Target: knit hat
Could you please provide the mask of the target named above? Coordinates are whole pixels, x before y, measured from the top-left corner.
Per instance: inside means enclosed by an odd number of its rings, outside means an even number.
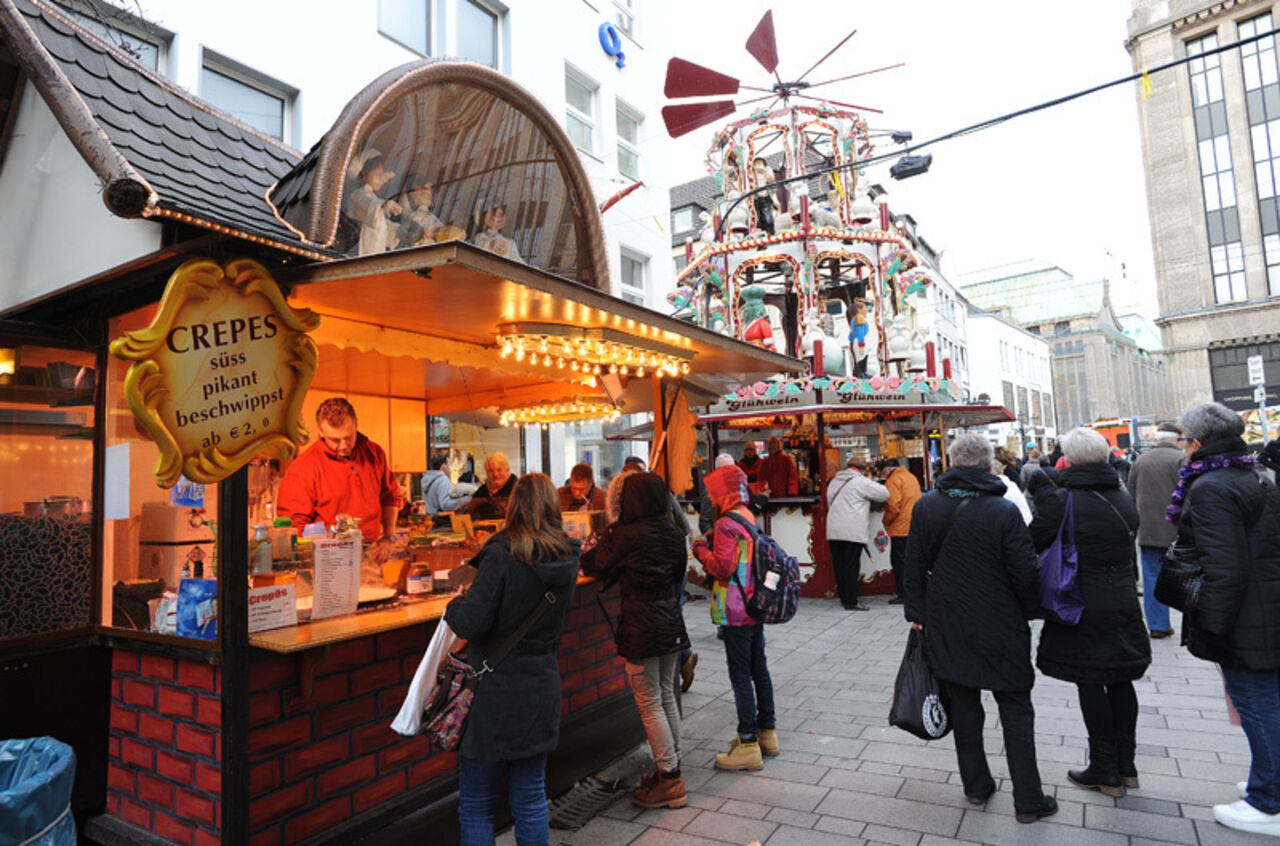
[[[735,464],[735,460],[732,455],[723,452],[718,454],[715,460],[714,465],[716,469]]]

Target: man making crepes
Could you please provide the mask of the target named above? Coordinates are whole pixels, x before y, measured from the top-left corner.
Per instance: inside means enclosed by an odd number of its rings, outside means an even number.
[[[358,527],[366,544],[381,542],[387,546],[394,531],[402,494],[391,473],[384,450],[358,431],[355,410],[345,398],[330,398],[321,403],[316,413],[319,440],[307,448],[290,464],[280,483],[277,510],[280,515],[290,517],[298,530],[317,520],[331,526],[338,514],[348,514],[359,519]]]

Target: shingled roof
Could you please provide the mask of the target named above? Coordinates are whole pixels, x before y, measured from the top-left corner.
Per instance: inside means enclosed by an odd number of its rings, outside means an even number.
[[[173,218],[194,225],[320,258],[325,254],[299,248],[297,238],[274,216],[265,199],[267,189],[302,160],[298,152],[260,133],[154,73],[55,7],[40,0],[0,0],[0,38],[19,62],[91,169],[103,180],[106,207],[121,217]]]

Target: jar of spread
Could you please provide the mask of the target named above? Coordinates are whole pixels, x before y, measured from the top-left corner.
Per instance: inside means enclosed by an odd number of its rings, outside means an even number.
[[[412,596],[422,596],[429,595],[433,589],[432,573],[429,566],[424,562],[412,562],[408,567],[405,594]]]

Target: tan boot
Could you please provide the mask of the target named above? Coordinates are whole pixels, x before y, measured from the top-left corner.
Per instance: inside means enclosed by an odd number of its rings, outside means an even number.
[[[687,806],[687,794],[685,785],[682,775],[677,774],[674,778],[660,776],[647,785],[643,786],[633,793],[633,800],[635,804],[645,808],[679,808]]]
[[[777,738],[776,730],[772,729],[758,731],[758,742],[760,746],[762,754],[767,757],[774,757],[780,754],[780,747]],[[742,742],[736,737],[731,740],[730,746],[731,750]]]
[[[743,742],[735,738],[731,744],[728,752],[717,754],[714,763],[715,768],[730,771],[736,771],[747,770],[758,771],[763,769],[763,763],[761,749],[759,742]]]

